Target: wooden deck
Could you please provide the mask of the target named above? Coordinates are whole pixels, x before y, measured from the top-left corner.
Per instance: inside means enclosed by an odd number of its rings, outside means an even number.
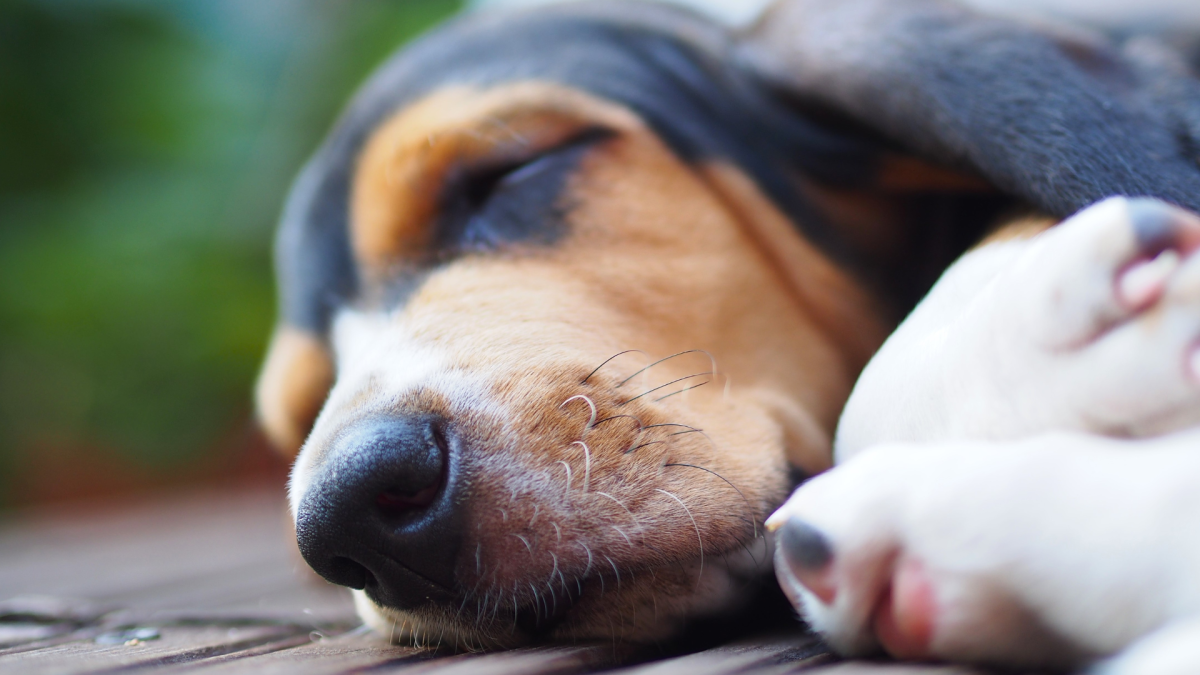
[[[615,662],[612,645],[541,647],[483,654],[457,654],[395,646],[359,627],[347,593],[310,575],[288,541],[282,494],[261,492],[216,494],[88,514],[26,516],[0,523],[0,673],[45,674],[106,673],[250,673],[311,674],[404,672],[443,675],[527,675],[609,671],[654,675],[771,675],[800,672],[827,675],[965,675],[973,671],[941,667],[837,661],[797,626],[671,658],[638,655]]]

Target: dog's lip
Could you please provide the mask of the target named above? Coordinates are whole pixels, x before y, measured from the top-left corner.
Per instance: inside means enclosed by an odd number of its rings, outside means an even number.
[[[427,585],[430,592],[442,597],[451,597],[455,594],[453,589],[424,575],[384,552],[376,549],[371,549],[373,553],[397,568],[398,572],[412,576]],[[396,610],[405,611],[402,607],[396,606],[379,597],[379,592],[384,586],[374,574],[369,574],[363,590],[372,601],[381,606]]]

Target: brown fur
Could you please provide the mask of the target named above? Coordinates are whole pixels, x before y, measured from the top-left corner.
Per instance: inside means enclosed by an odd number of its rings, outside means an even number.
[[[1031,215],[1007,222],[996,228],[977,244],[975,248],[980,248],[991,244],[1014,240],[1028,239],[1044,231],[1057,224],[1059,220],[1051,217],[1039,215]]]
[[[298,452],[316,417],[334,380],[332,357],[323,341],[314,335],[295,329],[283,327],[272,336],[267,358],[256,386],[255,394],[259,423],[276,448],[291,458]]]

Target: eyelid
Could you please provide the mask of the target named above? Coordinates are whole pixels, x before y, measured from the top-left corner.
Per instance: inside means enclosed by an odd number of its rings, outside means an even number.
[[[557,239],[562,225],[560,192],[582,156],[599,141],[612,136],[612,130],[588,129],[569,140],[532,156],[525,162],[501,168],[493,167],[485,171],[462,172],[459,178],[444,185],[439,216],[431,226],[433,245],[430,252],[435,259],[444,260],[468,251],[482,252],[511,244],[547,244]]]
[[[531,81],[482,90],[456,86],[432,94],[404,108],[377,126],[360,150],[354,166],[350,197],[350,245],[365,279],[388,278],[398,263],[420,259],[430,252],[443,198],[452,181],[462,181],[466,175],[517,171],[542,156],[553,154],[594,127],[604,127],[611,134],[642,133],[646,126],[633,112],[583,93],[549,83]],[[528,180],[529,173],[518,173],[517,180]]]

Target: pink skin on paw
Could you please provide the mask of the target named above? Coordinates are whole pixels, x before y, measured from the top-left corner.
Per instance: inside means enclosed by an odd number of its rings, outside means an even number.
[[[891,585],[885,590],[873,616],[873,628],[880,643],[891,656],[899,659],[926,660],[932,657],[931,647],[937,615],[937,607],[933,589],[923,565],[916,560],[904,559],[897,565]]]
[[[832,605],[836,598],[836,585],[833,580],[833,565],[829,565],[819,570],[792,569],[796,580],[826,605]]]
[[[1141,310],[1159,299],[1165,290],[1168,278],[1180,265],[1180,256],[1175,250],[1167,249],[1151,260],[1140,260],[1127,267],[1118,277],[1117,285],[1119,298],[1124,305],[1131,310]]]

